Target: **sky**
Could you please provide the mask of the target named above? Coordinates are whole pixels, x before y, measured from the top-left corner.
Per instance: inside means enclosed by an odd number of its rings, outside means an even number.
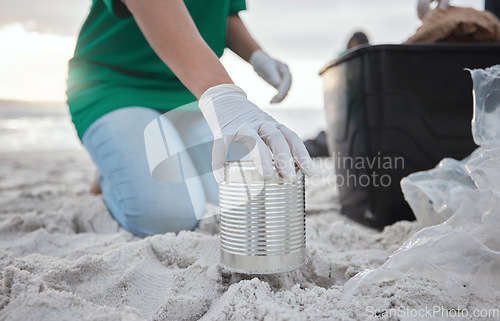
[[[321,67],[336,57],[345,47],[347,41],[353,32],[360,30],[366,32],[372,44],[401,43],[414,33],[420,25],[416,11],[416,0],[247,0],[248,11],[240,13],[248,28],[266,52],[289,65],[294,80],[290,93],[283,103],[270,107],[268,102],[276,92],[254,73],[252,67],[227,50],[221,60],[235,83],[245,90],[252,101],[264,108],[320,109],[323,105],[323,94],[322,81],[318,73]],[[72,56],[78,33],[91,5],[91,0],[46,0],[42,1],[24,0],[11,1],[0,0],[0,89],[0,99],[9,99],[39,101],[64,101],[67,62]],[[451,0],[452,5],[473,7],[477,9],[484,9],[483,0]]]

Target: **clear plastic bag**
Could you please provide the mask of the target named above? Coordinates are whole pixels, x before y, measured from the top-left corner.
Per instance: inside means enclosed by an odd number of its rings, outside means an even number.
[[[480,152],[474,153],[470,158],[465,165],[465,168],[477,187],[481,189],[488,189],[500,196],[500,148],[485,148],[481,148]]]
[[[414,173],[404,178],[401,182],[401,186],[406,199],[412,209],[417,220],[423,227],[435,225],[443,222],[450,218],[459,207],[462,201],[461,195],[463,191],[477,188],[465,169],[465,161],[459,161],[449,158],[445,158],[433,169],[426,171]]]
[[[475,143],[480,146],[495,146],[500,147],[500,65],[496,65],[486,69],[480,69],[470,70],[473,79],[474,87],[474,109],[472,123],[472,132]]]
[[[500,95],[500,64],[483,70],[471,70],[474,86],[474,117],[472,121],[472,131],[475,142],[482,146],[463,161],[445,158],[432,170],[415,173],[403,179],[401,183],[404,195],[413,210],[418,222],[426,227],[416,233],[389,257],[388,261],[378,269],[368,270],[360,273],[347,282],[345,286],[349,292],[372,284],[395,279],[409,273],[416,273],[438,281],[449,289],[451,294],[461,295],[473,292],[500,294]]]

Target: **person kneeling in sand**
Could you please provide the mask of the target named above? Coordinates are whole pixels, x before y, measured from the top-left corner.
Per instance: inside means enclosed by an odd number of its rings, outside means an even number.
[[[194,208],[190,199],[196,197],[198,206],[204,206],[211,196],[217,194],[217,182],[223,181],[223,167],[229,145],[233,142],[241,143],[248,149],[257,169],[266,180],[272,175],[274,158],[279,171],[286,178],[293,178],[295,162],[307,175],[312,169],[312,163],[303,144],[297,135],[265,113],[247,99],[245,93],[234,84],[219,60],[226,45],[242,58],[252,64],[258,74],[279,91],[271,102],[280,102],[286,95],[291,85],[291,76],[287,66],[265,54],[249,33],[237,13],[245,8],[245,0],[197,1],[164,0],[94,0],[89,14],[80,32],[74,55],[70,61],[67,88],[68,103],[74,124],[79,136],[99,170],[99,184],[105,202],[112,216],[122,227],[139,236],[194,229],[198,223],[194,212],[204,209]],[[209,182],[195,179],[194,188],[187,189],[185,182],[169,183],[154,180],[151,176],[145,151],[144,128],[162,113],[197,100],[204,117],[203,121],[183,122],[182,129],[171,123],[162,124],[170,132],[166,140],[177,140],[177,144],[209,135],[216,140],[211,154],[208,149],[205,159],[192,159],[181,166],[192,167],[211,161],[215,178]],[[94,192],[100,191],[94,186]]]

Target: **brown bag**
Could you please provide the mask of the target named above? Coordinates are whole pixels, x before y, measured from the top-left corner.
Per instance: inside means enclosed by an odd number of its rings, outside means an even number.
[[[500,22],[496,16],[490,12],[486,11],[479,11],[472,8],[455,7],[451,7],[446,11],[436,9],[428,13],[424,18],[422,25],[413,36],[408,39],[405,43],[424,43],[447,42],[500,42]]]

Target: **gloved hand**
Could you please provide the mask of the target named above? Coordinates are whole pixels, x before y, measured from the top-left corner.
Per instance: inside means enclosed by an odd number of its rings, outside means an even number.
[[[208,89],[201,97],[199,101],[200,108],[214,136],[214,142],[212,154],[212,168],[217,182],[221,183],[224,179],[224,166],[229,146],[233,142],[237,142],[245,146],[249,151],[257,170],[266,181],[273,177],[273,157],[281,175],[289,181],[295,179],[295,162],[306,175],[311,175],[313,170],[312,161],[303,143],[297,134],[278,122],[247,99],[246,94],[238,87],[232,84],[222,84]]]
[[[271,103],[277,103],[282,101],[286,96],[291,86],[291,74],[287,65],[279,61],[272,58],[261,50],[257,50],[252,53],[249,62],[254,68],[257,74],[267,82],[278,90],[278,92],[276,96],[272,98]]]
[[[433,1],[437,1],[438,3],[438,8],[444,11],[448,10],[449,6],[449,0],[418,0],[417,6],[417,10],[418,16],[421,20],[423,20],[425,16],[430,10],[430,5]]]

